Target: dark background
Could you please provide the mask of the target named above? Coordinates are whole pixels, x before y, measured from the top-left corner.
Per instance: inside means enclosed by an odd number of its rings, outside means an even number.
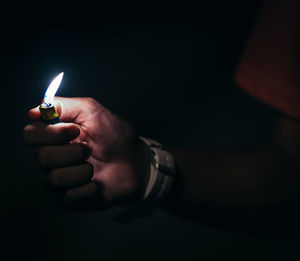
[[[67,97],[92,96],[134,125],[140,135],[154,138],[170,146],[199,150],[236,148],[256,144],[266,136],[275,119],[276,112],[250,97],[234,84],[232,77],[252,24],[260,1],[199,2],[197,6],[166,4],[121,5],[93,7],[86,5],[77,7],[76,12],[67,5],[46,5],[38,11],[13,7],[12,12],[1,17],[1,149],[1,222],[2,256],[8,252],[8,260],[26,259],[31,260],[118,260],[122,259],[159,260],[278,260],[291,260],[300,256],[298,248],[300,242],[298,236],[250,236],[216,229],[174,216],[161,210],[156,211],[151,218],[138,220],[128,225],[115,224],[111,219],[120,209],[112,209],[104,212],[83,214],[70,213],[59,208],[50,192],[45,189],[43,182],[43,174],[34,163],[33,150],[22,144],[22,131],[27,122],[27,110],[39,104],[50,81],[55,75],[64,70],[65,75],[58,95]]]

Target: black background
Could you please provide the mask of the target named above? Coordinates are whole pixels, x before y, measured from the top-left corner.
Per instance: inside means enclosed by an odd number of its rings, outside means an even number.
[[[33,150],[22,144],[22,131],[27,122],[26,112],[41,101],[44,92],[52,78],[62,71],[66,72],[58,96],[75,97],[93,97],[134,125],[140,135],[151,137],[171,146],[201,150],[238,147],[254,144],[264,139],[273,123],[276,113],[235,86],[232,77],[255,16],[259,1],[199,2],[197,6],[147,3],[127,5],[114,3],[109,7],[100,3],[96,8],[87,4],[75,5],[46,4],[37,11],[33,11],[34,6],[11,7],[1,19],[1,149],[1,207],[1,247],[8,256],[7,260],[27,259],[32,260],[118,260],[122,258],[146,260],[256,260],[285,260],[299,257],[298,251],[299,239],[295,236],[250,236],[216,229],[179,218],[160,210],[156,211],[151,218],[137,220],[127,226],[113,223],[112,218],[119,209],[112,209],[104,212],[83,214],[74,214],[59,208],[50,192],[45,189],[43,182],[43,174],[34,163]]]

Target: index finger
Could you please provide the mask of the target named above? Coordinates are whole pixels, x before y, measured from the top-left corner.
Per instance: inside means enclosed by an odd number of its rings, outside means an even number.
[[[65,144],[78,137],[80,133],[80,129],[78,125],[73,123],[59,123],[54,125],[50,125],[44,124],[40,122],[36,122],[32,124],[25,126],[23,134],[23,139],[25,144],[33,146],[46,145],[54,145]]]

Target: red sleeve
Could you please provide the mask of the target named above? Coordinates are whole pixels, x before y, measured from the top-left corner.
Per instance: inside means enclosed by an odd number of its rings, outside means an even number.
[[[298,16],[299,12],[299,5],[298,0],[265,0],[258,15],[254,29],[250,37],[244,53],[235,75],[235,79],[238,85],[247,91],[248,93],[279,110],[295,118],[300,119],[300,20]]]

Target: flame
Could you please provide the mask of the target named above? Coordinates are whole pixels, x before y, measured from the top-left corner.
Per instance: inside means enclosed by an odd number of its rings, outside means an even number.
[[[62,72],[54,78],[47,89],[44,96],[44,102],[47,104],[51,104],[51,102],[55,95],[61,83],[64,73]]]

